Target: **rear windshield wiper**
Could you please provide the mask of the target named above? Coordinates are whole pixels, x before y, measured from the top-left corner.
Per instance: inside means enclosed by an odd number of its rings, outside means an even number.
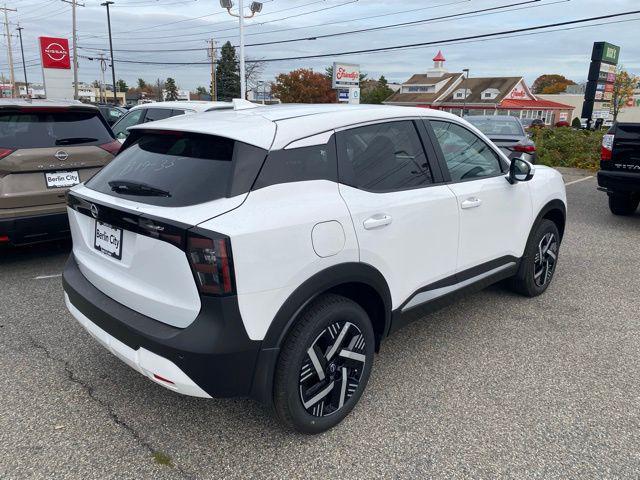
[[[114,192],[134,195],[150,196],[171,197],[170,192],[144,183],[121,180],[114,180],[108,182],[109,185]]]
[[[98,141],[98,138],[86,137],[71,137],[67,138],[63,138],[55,140],[55,145],[69,145],[85,143],[94,142]]]

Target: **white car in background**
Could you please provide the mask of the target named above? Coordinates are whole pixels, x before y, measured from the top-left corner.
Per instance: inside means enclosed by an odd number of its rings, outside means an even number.
[[[355,407],[369,379],[375,353],[388,334],[455,297],[508,278],[516,292],[532,297],[544,293],[552,280],[565,227],[566,197],[563,179],[557,170],[507,157],[477,129],[458,116],[430,109],[386,106],[285,105],[185,116],[133,127],[118,156],[86,184],[75,186],[68,195],[68,210],[74,247],[63,274],[65,302],[72,315],[111,352],[156,383],[177,392],[200,397],[250,396],[272,407],[285,425],[305,433],[318,433],[336,425]]]
[[[169,101],[165,102],[156,102],[141,104],[133,107],[111,127],[116,137],[120,142],[124,142],[128,135],[128,128],[137,125],[165,119],[175,116],[205,112],[215,110],[226,110],[234,108],[234,103],[230,102],[196,101]]]

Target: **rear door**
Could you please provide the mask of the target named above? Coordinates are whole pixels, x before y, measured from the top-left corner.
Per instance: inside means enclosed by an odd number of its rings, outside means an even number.
[[[15,208],[64,203],[64,193],[70,187],[91,178],[101,167],[110,161],[117,150],[114,146],[114,139],[98,109],[40,108],[28,108],[0,110],[0,176],[0,208]]]
[[[431,145],[423,143],[422,124],[411,119],[373,124],[344,130],[338,133],[340,191],[351,213],[360,248],[360,261],[373,266],[383,274],[390,287],[394,308],[398,307],[421,288],[455,273],[458,237],[458,214],[455,196],[442,181]]]
[[[522,255],[532,221],[532,207],[528,182],[509,184],[505,177],[508,166],[504,160],[481,138],[464,125],[444,120],[430,120],[426,126],[431,130],[451,190],[456,196],[460,219],[460,229],[457,268],[458,273],[479,266],[489,266],[490,262],[512,262]]]
[[[609,166],[616,170],[635,172],[640,174],[640,124],[622,123],[616,126],[614,134],[615,134],[613,148],[613,162],[602,162],[602,168]]]

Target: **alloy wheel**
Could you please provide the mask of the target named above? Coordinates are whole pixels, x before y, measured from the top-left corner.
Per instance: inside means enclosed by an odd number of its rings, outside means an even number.
[[[299,389],[301,402],[305,410],[311,415],[318,417],[325,417],[331,415],[340,410],[358,389],[366,361],[366,344],[364,335],[355,324],[346,321],[332,323],[318,335],[306,352],[299,374]]]
[[[534,282],[539,287],[545,286],[551,279],[553,275],[557,260],[558,246],[558,242],[554,233],[550,232],[545,234],[539,242],[537,251],[534,260]]]

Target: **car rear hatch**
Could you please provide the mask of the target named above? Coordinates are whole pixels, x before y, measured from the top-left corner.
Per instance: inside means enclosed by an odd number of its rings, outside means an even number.
[[[200,295],[227,295],[233,293],[230,240],[226,236],[198,230],[197,225],[239,207],[246,198],[268,152],[264,149],[225,137],[178,131],[132,129],[120,155],[84,186],[77,186],[69,195],[69,213],[75,258],[83,275],[98,289],[120,303],[140,313],[175,327],[186,328],[196,317],[201,308]]]
[[[637,172],[640,176],[640,123],[619,123],[608,132],[603,141],[603,152],[601,166],[602,170],[611,170],[623,172]],[[609,146],[609,155],[605,151]]]
[[[9,107],[0,109],[0,209],[12,209],[64,203],[64,192],[71,186],[87,180],[113,158],[119,147],[97,109],[83,106],[63,107],[28,107]]]

